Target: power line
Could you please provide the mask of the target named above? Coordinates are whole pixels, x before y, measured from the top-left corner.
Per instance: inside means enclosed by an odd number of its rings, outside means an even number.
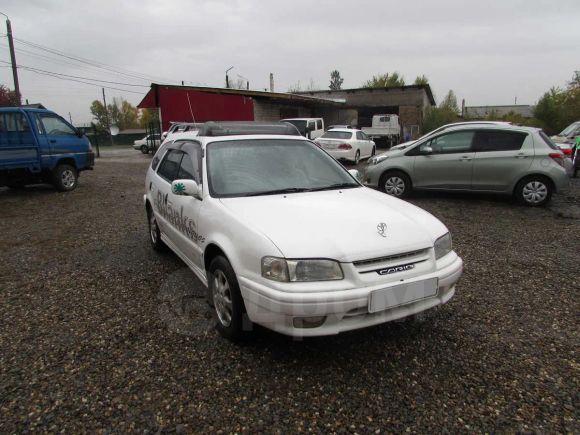
[[[35,69],[31,69],[26,67],[19,66],[17,67],[37,74],[44,75],[51,77],[58,78],[58,79],[81,83],[89,85],[98,87],[102,87],[113,90],[143,95],[143,92],[132,91],[130,90],[113,87],[84,81],[70,78],[62,77],[54,73],[49,73],[41,72]],[[4,63],[8,63],[4,61],[0,61],[0,62]]]
[[[158,81],[159,78],[136,73],[126,69],[117,67],[77,56],[72,55],[38,44],[18,38],[13,39],[19,43],[23,44],[35,49],[40,50],[81,63],[92,66],[93,67],[112,72],[129,77],[150,81]],[[177,82],[174,80],[168,80],[171,82]]]
[[[16,65],[20,68],[36,72],[51,74],[66,77],[80,79],[98,82],[125,86],[138,87],[150,87],[147,85],[143,85],[111,81],[103,80],[80,76],[71,75],[67,74],[54,72],[28,66],[22,65]],[[5,63],[9,62],[1,61],[0,62]]]

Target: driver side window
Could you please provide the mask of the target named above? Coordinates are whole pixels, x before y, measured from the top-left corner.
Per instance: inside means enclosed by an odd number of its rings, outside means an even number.
[[[459,132],[454,132],[436,137],[425,143],[419,147],[419,154],[447,154],[468,152],[472,150],[472,144],[474,135],[474,131],[461,131]],[[427,151],[431,148],[431,152]]]
[[[67,124],[59,118],[53,115],[41,115],[40,118],[46,134],[51,135],[63,135],[76,136],[76,132]]]

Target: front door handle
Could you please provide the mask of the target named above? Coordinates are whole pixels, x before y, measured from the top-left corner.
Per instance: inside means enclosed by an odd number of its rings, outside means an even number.
[[[520,153],[516,155],[515,158],[527,158],[528,156],[522,153]]]
[[[56,143],[56,140],[54,139],[50,139],[49,142],[52,143]]]
[[[472,157],[468,156],[463,156],[458,159],[461,161],[471,161],[472,159]]]

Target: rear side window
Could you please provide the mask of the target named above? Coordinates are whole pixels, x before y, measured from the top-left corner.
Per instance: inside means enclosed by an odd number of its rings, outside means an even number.
[[[475,139],[475,151],[478,152],[505,151],[509,151],[520,150],[528,134],[522,132],[506,131],[495,131],[491,130],[489,131],[477,131]]]
[[[558,146],[542,131],[540,129],[539,134],[540,136],[543,140],[546,145],[552,149],[555,150],[559,151],[560,150]]]
[[[322,120],[317,120],[316,123],[316,128],[317,130],[321,130],[323,128],[322,125]]]
[[[23,114],[19,112],[8,112],[0,115],[0,132],[6,132],[11,133],[18,132],[22,133],[31,131],[27,120]]]
[[[176,179],[180,165],[183,156],[183,152],[179,150],[169,150],[166,154],[157,171],[158,175],[170,183]]]

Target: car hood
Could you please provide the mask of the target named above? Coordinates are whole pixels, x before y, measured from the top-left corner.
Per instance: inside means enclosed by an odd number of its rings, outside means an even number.
[[[221,198],[221,203],[246,225],[261,232],[273,242],[286,258],[331,258],[343,262],[349,262],[386,256],[431,247],[436,239],[448,231],[438,219],[423,210],[406,202],[367,188],[361,188],[280,195],[233,198]],[[385,223],[387,227],[384,237],[379,234],[377,227],[379,223]]]

